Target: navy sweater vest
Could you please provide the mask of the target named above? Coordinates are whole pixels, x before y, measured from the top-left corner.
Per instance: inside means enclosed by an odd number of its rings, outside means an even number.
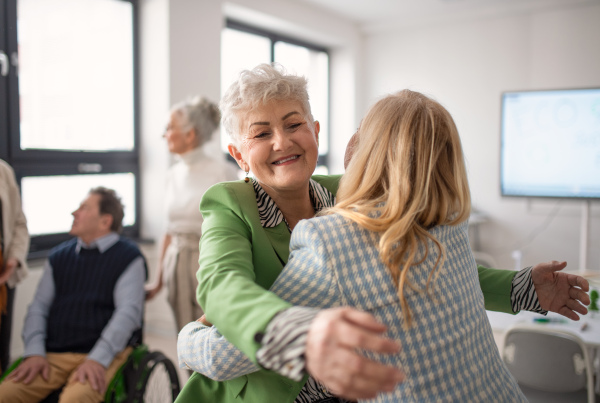
[[[55,287],[55,298],[50,308],[47,325],[46,351],[51,352],[63,352],[86,353],[91,351],[114,312],[115,307],[113,297],[114,288],[119,278],[132,261],[142,255],[137,246],[132,242],[122,238],[102,254],[96,249],[87,250],[81,247],[79,255],[76,251],[77,239],[73,239],[58,246],[49,256]]]

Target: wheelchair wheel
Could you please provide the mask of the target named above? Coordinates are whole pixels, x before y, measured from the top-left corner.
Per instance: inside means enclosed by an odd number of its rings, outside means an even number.
[[[135,385],[134,397],[132,401],[136,402],[153,403],[162,403],[173,402],[176,398],[180,390],[180,386],[177,372],[172,362],[163,354],[159,352],[151,352],[144,356],[139,364],[138,371],[139,377]]]

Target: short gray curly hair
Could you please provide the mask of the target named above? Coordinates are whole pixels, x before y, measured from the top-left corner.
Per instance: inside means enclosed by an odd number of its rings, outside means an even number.
[[[194,129],[198,140],[197,147],[203,145],[211,139],[212,135],[219,125],[221,116],[218,106],[204,97],[196,96],[187,99],[174,105],[171,109],[171,113],[175,113],[179,116],[184,131]]]
[[[288,74],[280,64],[274,63],[272,64],[261,64],[250,70],[243,70],[236,81],[232,83],[220,101],[220,107],[222,115],[222,125],[233,143],[237,145],[241,138],[241,130],[242,118],[241,114],[259,105],[264,105],[273,100],[290,100],[300,102],[310,125],[314,124],[309,101],[306,77]]]

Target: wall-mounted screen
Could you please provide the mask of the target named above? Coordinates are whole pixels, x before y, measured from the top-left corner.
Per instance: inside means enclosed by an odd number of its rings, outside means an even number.
[[[501,192],[503,196],[545,197],[564,198],[600,198],[600,88],[593,89],[576,89],[508,92],[502,93],[501,128],[501,162],[500,173]]]

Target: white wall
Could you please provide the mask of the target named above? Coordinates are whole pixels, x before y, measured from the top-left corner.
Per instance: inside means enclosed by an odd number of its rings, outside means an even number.
[[[163,192],[166,181],[166,171],[171,161],[165,142],[161,137],[167,124],[169,107],[174,104],[192,95],[204,95],[216,102],[220,95],[219,81],[220,61],[220,33],[223,21],[220,2],[211,0],[141,0],[140,8],[140,104],[142,195],[142,236],[151,239],[159,240],[165,228],[163,197]],[[210,149],[217,149],[218,144],[214,142],[209,145]]]
[[[600,86],[600,5],[556,9],[551,11],[424,26],[369,34],[365,40],[365,84],[367,105],[386,94],[406,87],[432,95],[448,108],[456,119],[466,156],[474,206],[490,215],[490,222],[482,225],[480,232],[482,249],[492,255],[501,268],[513,268],[515,263],[511,256],[513,249],[523,249],[523,266],[553,259],[567,261],[571,269],[579,269],[579,241],[581,202],[505,199],[500,197],[499,176],[499,143],[500,95],[502,91],[512,90]],[[600,270],[599,244],[600,240],[600,204],[594,201],[592,209],[591,231],[588,268]],[[541,228],[558,202],[558,214],[545,228]],[[528,244],[535,229],[540,233]]]

